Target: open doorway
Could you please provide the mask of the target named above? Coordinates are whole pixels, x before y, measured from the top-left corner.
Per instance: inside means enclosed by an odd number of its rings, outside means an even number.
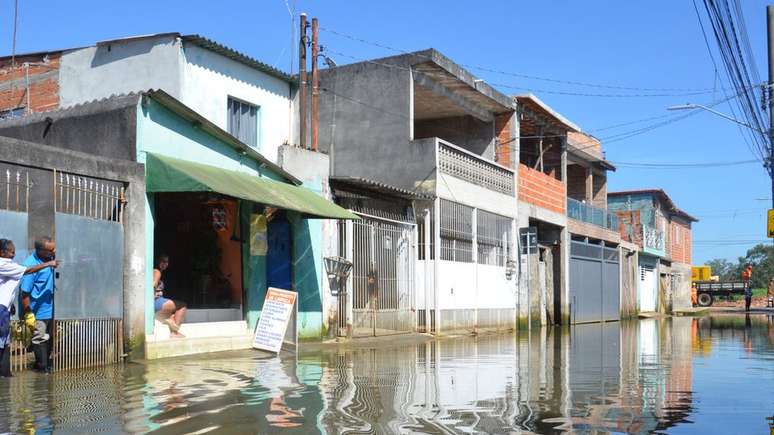
[[[154,257],[165,254],[170,257],[170,266],[164,273],[165,297],[187,302],[189,309],[186,319],[187,323],[243,320],[244,295],[242,249],[242,235],[239,216],[239,200],[213,193],[183,192],[179,193],[156,193],[155,198]]]

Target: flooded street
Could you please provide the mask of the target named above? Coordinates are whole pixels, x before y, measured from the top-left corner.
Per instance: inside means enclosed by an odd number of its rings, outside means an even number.
[[[31,372],[0,381],[0,432],[80,433],[88,431],[144,433],[440,433],[553,433],[570,432],[769,434],[768,417],[774,416],[774,317],[760,314],[750,316],[726,315],[698,318],[678,318],[576,326],[569,330],[545,329],[528,334],[455,338],[397,347],[342,349],[265,359],[251,351],[153,362],[43,376]]]

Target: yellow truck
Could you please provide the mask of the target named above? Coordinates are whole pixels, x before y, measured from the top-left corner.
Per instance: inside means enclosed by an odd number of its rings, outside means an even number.
[[[724,297],[728,299],[735,294],[743,294],[748,283],[744,281],[734,281],[720,282],[717,276],[712,276],[711,266],[702,265],[704,266],[692,266],[692,292],[696,295],[691,297],[694,299],[696,304],[703,307],[711,306],[715,299],[719,297]]]

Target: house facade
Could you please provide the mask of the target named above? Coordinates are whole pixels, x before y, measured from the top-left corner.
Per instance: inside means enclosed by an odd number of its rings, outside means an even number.
[[[620,221],[621,238],[639,246],[638,263],[640,277],[638,287],[638,307],[640,312],[670,312],[675,309],[687,308],[691,306],[690,294],[691,250],[691,226],[697,219],[678,208],[670,197],[663,190],[657,189],[638,190],[608,193],[608,201],[610,209],[615,211]]]
[[[475,331],[481,328],[515,328],[519,298],[515,268],[516,196],[516,173],[512,168],[514,153],[501,153],[498,143],[517,143],[518,120],[511,100],[433,49],[326,69],[320,72],[320,148],[331,156],[331,177],[372,188],[382,186],[407,198],[405,213],[398,213],[383,202],[384,195],[377,192],[361,197],[363,222],[351,222],[362,226],[345,230],[346,255],[354,259],[365,258],[369,267],[353,273],[350,319],[354,330],[371,327],[375,331],[412,327],[400,320],[404,313],[414,313],[417,330],[442,332]],[[399,252],[402,247],[417,246],[399,257],[402,265],[395,268],[378,255]]]
[[[114,159],[142,163],[145,168],[145,193],[139,199],[144,210],[141,217],[143,256],[146,260],[144,270],[138,271],[146,280],[141,295],[133,295],[134,300],[144,301],[124,317],[128,324],[143,323],[143,335],[128,338],[138,346],[143,342],[147,358],[249,347],[267,287],[294,288],[298,293],[298,315],[292,323],[292,332],[300,339],[322,339],[328,328],[325,305],[330,303],[327,293],[316,288],[325,272],[314,266],[319,262],[307,221],[314,219],[345,219],[356,217],[301,185],[301,181],[204,117],[163,91],[150,91],[105,99],[35,115],[0,121],[0,135],[22,138],[36,137],[47,145]],[[189,309],[181,331],[186,340],[169,340],[169,329],[155,317],[151,280],[154,257],[169,255],[170,267],[163,275],[166,285],[165,296],[185,301]]]

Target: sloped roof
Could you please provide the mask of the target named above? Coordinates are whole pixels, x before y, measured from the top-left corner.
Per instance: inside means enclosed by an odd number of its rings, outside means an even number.
[[[681,217],[692,222],[698,222],[699,220],[686,212],[678,208],[674,202],[663,189],[652,188],[650,189],[645,189],[622,191],[612,192],[608,192],[608,197],[613,196],[622,196],[644,194],[652,195],[658,197],[667,207],[667,211],[673,214]]]

